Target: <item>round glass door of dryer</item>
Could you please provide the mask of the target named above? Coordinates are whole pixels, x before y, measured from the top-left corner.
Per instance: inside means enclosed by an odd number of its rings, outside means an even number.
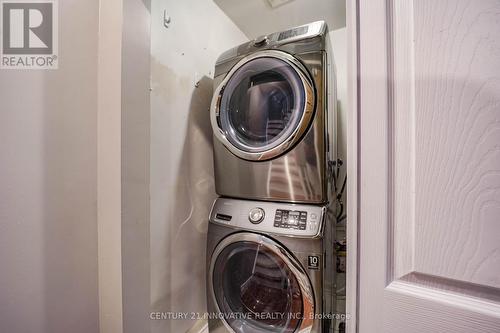
[[[314,311],[314,298],[310,282],[300,263],[280,245],[269,238],[258,234],[238,233],[228,237],[221,242],[214,253],[210,274],[212,293],[222,318],[226,326],[236,333],[297,332],[312,327],[311,315]]]
[[[242,158],[250,160],[266,160],[274,158],[284,153],[293,147],[301,138],[309,126],[313,115],[315,95],[312,80],[303,65],[295,57],[280,51],[263,51],[241,60],[226,77],[214,96],[213,106],[215,117],[213,124],[218,139],[234,154]]]

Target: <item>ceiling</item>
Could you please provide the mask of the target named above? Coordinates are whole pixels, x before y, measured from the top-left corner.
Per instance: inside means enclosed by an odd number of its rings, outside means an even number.
[[[345,0],[293,0],[285,3],[277,7],[273,8],[268,0],[213,0],[237,26],[251,39],[261,35],[283,30],[315,21],[322,20],[326,21],[330,30],[333,30],[345,27],[346,22],[345,15]]]

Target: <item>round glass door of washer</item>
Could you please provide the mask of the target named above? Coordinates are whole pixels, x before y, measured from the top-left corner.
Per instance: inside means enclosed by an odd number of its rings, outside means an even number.
[[[314,301],[310,282],[301,265],[278,244],[271,239],[261,235],[244,233],[238,233],[225,239],[215,252],[216,256],[212,262],[210,274],[212,292],[219,311],[219,315],[227,326],[235,333],[299,332],[312,326],[312,321],[308,319],[314,311]]]
[[[294,57],[281,51],[263,51],[240,61],[228,74],[216,92],[213,104],[215,118],[212,123],[216,128],[216,135],[231,152],[240,157],[251,160],[267,160],[278,156],[286,152],[298,142],[309,126],[314,110],[314,87],[309,74],[302,64]]]

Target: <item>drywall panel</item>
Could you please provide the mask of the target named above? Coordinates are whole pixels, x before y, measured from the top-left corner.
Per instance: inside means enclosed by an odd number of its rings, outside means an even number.
[[[212,132],[209,119],[209,105],[212,95],[212,74],[216,59],[223,51],[246,41],[246,37],[220,9],[210,0],[191,0],[185,1],[163,0],[152,0],[151,113],[151,295],[152,311],[167,312],[206,312],[205,291],[205,251],[209,209],[216,196],[214,188],[212,152]],[[186,332],[195,322],[190,320],[154,320],[152,324],[152,332]],[[164,11],[170,18],[170,24],[164,25]]]
[[[36,71],[0,70],[0,331],[12,333],[50,333],[57,332],[98,333],[97,226],[97,174],[97,39],[99,0],[67,0],[59,2],[59,69],[50,71],[40,70]]]
[[[260,35],[267,34],[272,32],[285,30],[291,27],[297,26],[320,20],[326,21],[330,30],[336,30],[345,27],[346,23],[346,5],[345,0],[292,0],[280,6],[273,8],[267,0],[213,0],[235,23],[249,38],[255,38]]]

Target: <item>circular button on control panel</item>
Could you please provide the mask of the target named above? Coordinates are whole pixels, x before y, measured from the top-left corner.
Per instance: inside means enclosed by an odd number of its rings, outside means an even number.
[[[262,222],[264,218],[265,214],[264,210],[261,208],[257,207],[252,209],[251,209],[249,213],[249,221],[254,224],[258,224]]]

